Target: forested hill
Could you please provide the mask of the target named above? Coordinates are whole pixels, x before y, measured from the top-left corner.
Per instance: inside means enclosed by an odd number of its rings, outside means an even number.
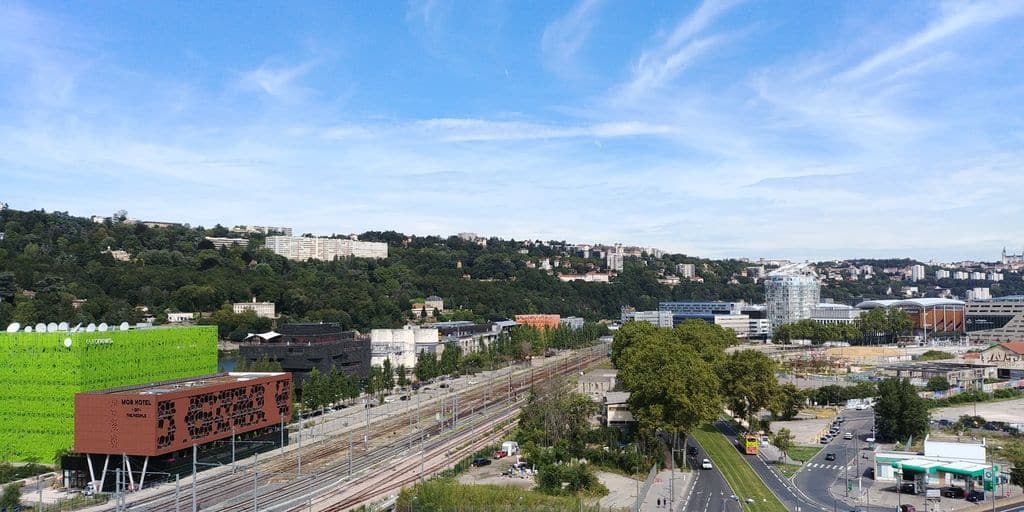
[[[214,249],[204,236],[231,236],[227,229],[180,226],[149,228],[139,223],[100,223],[58,212],[4,210],[0,212],[0,327],[10,322],[135,322],[145,316],[137,306],[145,306],[159,321],[167,311],[215,312],[214,321],[221,324],[222,334],[237,338],[249,330],[267,327],[232,315],[225,304],[252,299],[275,302],[284,320],[335,321],[354,329],[400,326],[408,319],[411,301],[435,294],[444,298],[447,308],[464,308],[452,317],[481,320],[531,312],[581,316],[590,319],[617,318],[623,304],[653,310],[661,300],[715,299],[761,301],[763,288],[740,276],[736,285],[728,282],[746,265],[738,260],[712,261],[677,255],[626,259],[626,269],[610,283],[560,282],[557,276],[526,265],[557,254],[557,248],[491,238],[485,247],[456,238],[408,236],[393,232],[367,232],[359,239],[388,242],[390,255],[386,260],[349,259],[327,262],[293,262],[264,249],[262,235],[250,235],[250,248]],[[658,283],[658,272],[683,262],[696,263],[704,283],[688,282],[671,287]],[[563,266],[578,272],[603,267],[602,260],[562,256]],[[129,262],[116,261],[106,250],[125,250],[132,256]]]

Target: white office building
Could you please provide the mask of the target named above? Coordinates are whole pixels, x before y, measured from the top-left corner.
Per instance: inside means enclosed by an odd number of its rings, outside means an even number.
[[[269,236],[266,239],[266,247],[277,254],[293,260],[304,261],[311,259],[327,261],[345,257],[372,258],[388,258],[388,247],[386,243],[380,242],[366,242],[351,239],[316,237]]]
[[[936,279],[947,279],[951,277],[951,275],[950,271],[943,269],[938,269],[935,273]]]
[[[804,319],[811,319],[812,311],[820,302],[820,282],[818,276],[805,264],[794,264],[782,267],[770,273],[765,281],[765,285],[767,316],[772,329]]]
[[[669,311],[631,311],[624,308],[621,319],[624,322],[630,321],[647,322],[658,327],[665,327],[669,328],[673,327],[673,314]]]
[[[821,303],[814,307],[811,314],[811,319],[817,323],[834,325],[837,324],[851,324],[866,311],[845,304]]]
[[[257,302],[255,298],[250,302],[233,303],[233,313],[240,314],[249,311],[253,311],[258,317],[269,318],[276,318],[276,307],[274,302]]]
[[[911,280],[915,282],[920,281],[925,279],[925,267],[922,265],[912,265],[910,271],[911,269]]]
[[[622,271],[624,267],[624,259],[625,255],[623,246],[617,243],[612,250],[608,251],[607,258],[607,265],[610,271]]]
[[[402,365],[412,370],[415,366],[418,353],[424,351],[439,354],[443,351],[443,345],[440,341],[438,328],[422,328],[408,326],[404,328],[396,329],[371,329],[371,366],[381,366],[385,360],[389,360],[393,368]]]
[[[677,264],[676,269],[680,277],[688,279],[695,277],[695,265],[691,263],[680,263],[682,264]]]

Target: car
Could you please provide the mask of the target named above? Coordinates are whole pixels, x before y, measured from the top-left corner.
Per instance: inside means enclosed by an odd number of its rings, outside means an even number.
[[[494,452],[493,457],[495,459],[500,459],[505,457],[509,454],[503,450],[499,450]]]
[[[916,485],[912,482],[905,482],[899,485],[899,493],[904,494],[908,494],[913,495],[917,493]]]
[[[835,420],[835,422],[842,424],[845,420],[845,418],[841,416],[838,416]]]
[[[432,388],[428,386],[424,386],[419,389],[422,391],[430,391]]]
[[[478,384],[478,381],[476,380],[469,380],[468,383],[470,385],[474,385]]]
[[[438,385],[438,387],[444,389],[444,388],[448,388],[450,386],[446,383],[442,383]]]
[[[835,461],[836,459],[836,457],[835,453],[831,452],[830,452],[826,454],[825,459],[827,461]]]
[[[966,493],[965,489],[960,487],[950,487],[942,489],[941,494],[942,497],[961,499],[965,497]]]
[[[710,460],[706,458],[704,458],[701,463],[701,468],[705,470],[706,470],[714,469]]]
[[[900,512],[916,512],[916,507],[912,505],[908,504],[903,504],[899,507]]]
[[[692,457],[696,457],[698,455],[698,451],[696,447],[690,446],[688,446],[686,451],[687,455]]]
[[[846,432],[843,436],[844,439],[847,440],[852,440],[853,438],[853,434],[850,432]]]
[[[985,494],[983,491],[973,490],[965,496],[965,500],[972,502],[978,502],[985,501]]]
[[[831,439],[827,436],[822,436],[820,439],[820,444],[827,444],[829,443]]]
[[[402,401],[407,401],[411,399],[408,395],[403,395],[398,398]]]
[[[480,467],[484,466],[489,465],[491,464],[491,460],[487,458],[484,458],[480,457],[482,458],[477,458],[472,461],[472,466],[475,467]]]
[[[421,384],[417,383],[413,383],[411,387],[413,391],[418,390],[421,388]]]
[[[385,396],[384,401],[386,403],[392,403],[398,401],[399,397],[392,395],[390,395],[386,397]]]

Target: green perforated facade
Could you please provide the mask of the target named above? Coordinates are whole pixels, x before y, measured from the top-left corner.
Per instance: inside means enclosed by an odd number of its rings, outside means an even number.
[[[75,393],[213,374],[217,369],[217,332],[214,326],[151,328],[104,332],[0,333],[0,460],[36,460],[49,464],[59,450],[72,448],[74,439],[74,397]]]

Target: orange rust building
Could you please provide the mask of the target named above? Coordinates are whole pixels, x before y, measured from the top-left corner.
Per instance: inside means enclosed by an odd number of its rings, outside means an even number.
[[[92,392],[78,393],[75,397],[75,452],[82,454],[109,454],[139,456],[158,456],[214,441],[281,424],[282,418],[289,419],[291,414],[291,375],[287,373],[228,373],[190,379]]]
[[[556,329],[559,327],[561,318],[559,314],[523,314],[514,316],[517,323],[538,329]]]

